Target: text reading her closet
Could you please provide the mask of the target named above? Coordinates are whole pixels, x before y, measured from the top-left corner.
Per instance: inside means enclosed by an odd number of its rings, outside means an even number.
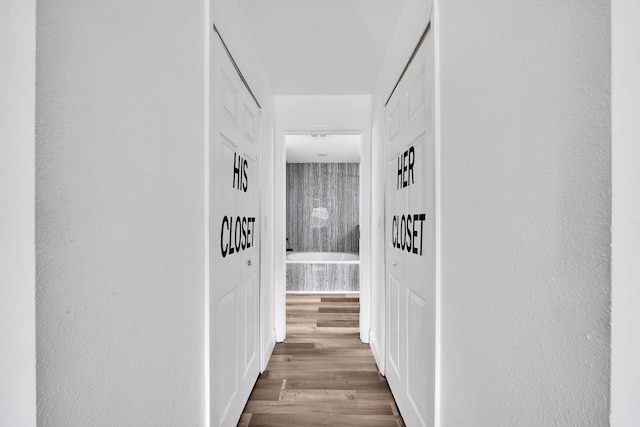
[[[426,214],[407,214],[409,215],[393,216],[392,223],[392,243],[393,247],[415,254],[422,255],[423,237],[424,222],[426,218]]]
[[[425,213],[412,214],[393,215],[391,226],[392,238],[392,247],[421,256],[423,252],[423,242],[424,224],[426,217]],[[415,184],[415,167],[416,153],[415,148],[412,146],[397,157],[397,165],[396,190],[399,192],[406,188]]]

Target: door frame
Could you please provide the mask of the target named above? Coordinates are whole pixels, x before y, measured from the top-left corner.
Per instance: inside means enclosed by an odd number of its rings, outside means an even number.
[[[274,215],[275,222],[274,261],[275,288],[274,293],[274,324],[277,343],[286,340],[286,207],[286,135],[295,135],[321,133],[325,134],[360,135],[361,152],[360,163],[360,195],[359,199],[360,249],[359,277],[360,283],[360,314],[359,325],[361,342],[369,343],[371,308],[371,203],[371,129],[353,129],[345,130],[337,129],[299,128],[297,129],[286,129],[275,136],[274,163],[274,188],[275,192]]]

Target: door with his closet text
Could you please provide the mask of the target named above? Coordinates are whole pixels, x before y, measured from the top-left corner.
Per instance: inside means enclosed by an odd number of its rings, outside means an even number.
[[[259,373],[259,181],[259,144],[260,110],[242,81],[217,34],[211,31],[210,95],[209,185],[210,299],[210,402],[212,426],[235,426]]]

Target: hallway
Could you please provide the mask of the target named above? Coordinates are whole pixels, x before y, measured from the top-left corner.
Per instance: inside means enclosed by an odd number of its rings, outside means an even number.
[[[383,426],[395,427],[404,426],[386,381],[377,370],[371,349],[359,339],[358,321],[359,311],[359,294],[287,294],[287,340],[277,344],[266,370],[259,378],[240,420],[240,426]]]
[[[5,0],[0,7],[0,231],[0,426],[186,426],[223,427],[243,425],[398,425],[400,419],[373,362],[385,377],[405,425],[424,427],[475,426],[591,426],[636,427],[640,418],[640,244],[640,79],[640,2],[558,0],[491,2],[460,0],[187,0],[139,1]],[[359,251],[359,301],[338,301],[306,295],[286,310],[286,144],[287,135],[323,135],[337,133],[361,136]],[[333,211],[322,199],[307,214],[324,222]],[[330,159],[318,137],[316,157]]]

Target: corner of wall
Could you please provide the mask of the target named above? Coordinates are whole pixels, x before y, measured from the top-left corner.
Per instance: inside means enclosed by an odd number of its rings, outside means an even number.
[[[0,3],[0,49],[3,63],[0,69],[0,181],[0,380],[0,425],[36,426],[36,418],[35,256],[35,84],[36,0],[9,0]]]
[[[640,2],[612,1],[612,167],[612,239],[611,292],[612,296],[611,319],[611,406],[610,425],[616,427],[630,427],[636,425],[640,417],[640,336],[638,329],[640,323],[640,287],[637,282],[640,275],[640,176],[640,125],[637,118],[640,107],[640,83],[637,77],[640,73],[640,27],[636,21],[640,13]]]

